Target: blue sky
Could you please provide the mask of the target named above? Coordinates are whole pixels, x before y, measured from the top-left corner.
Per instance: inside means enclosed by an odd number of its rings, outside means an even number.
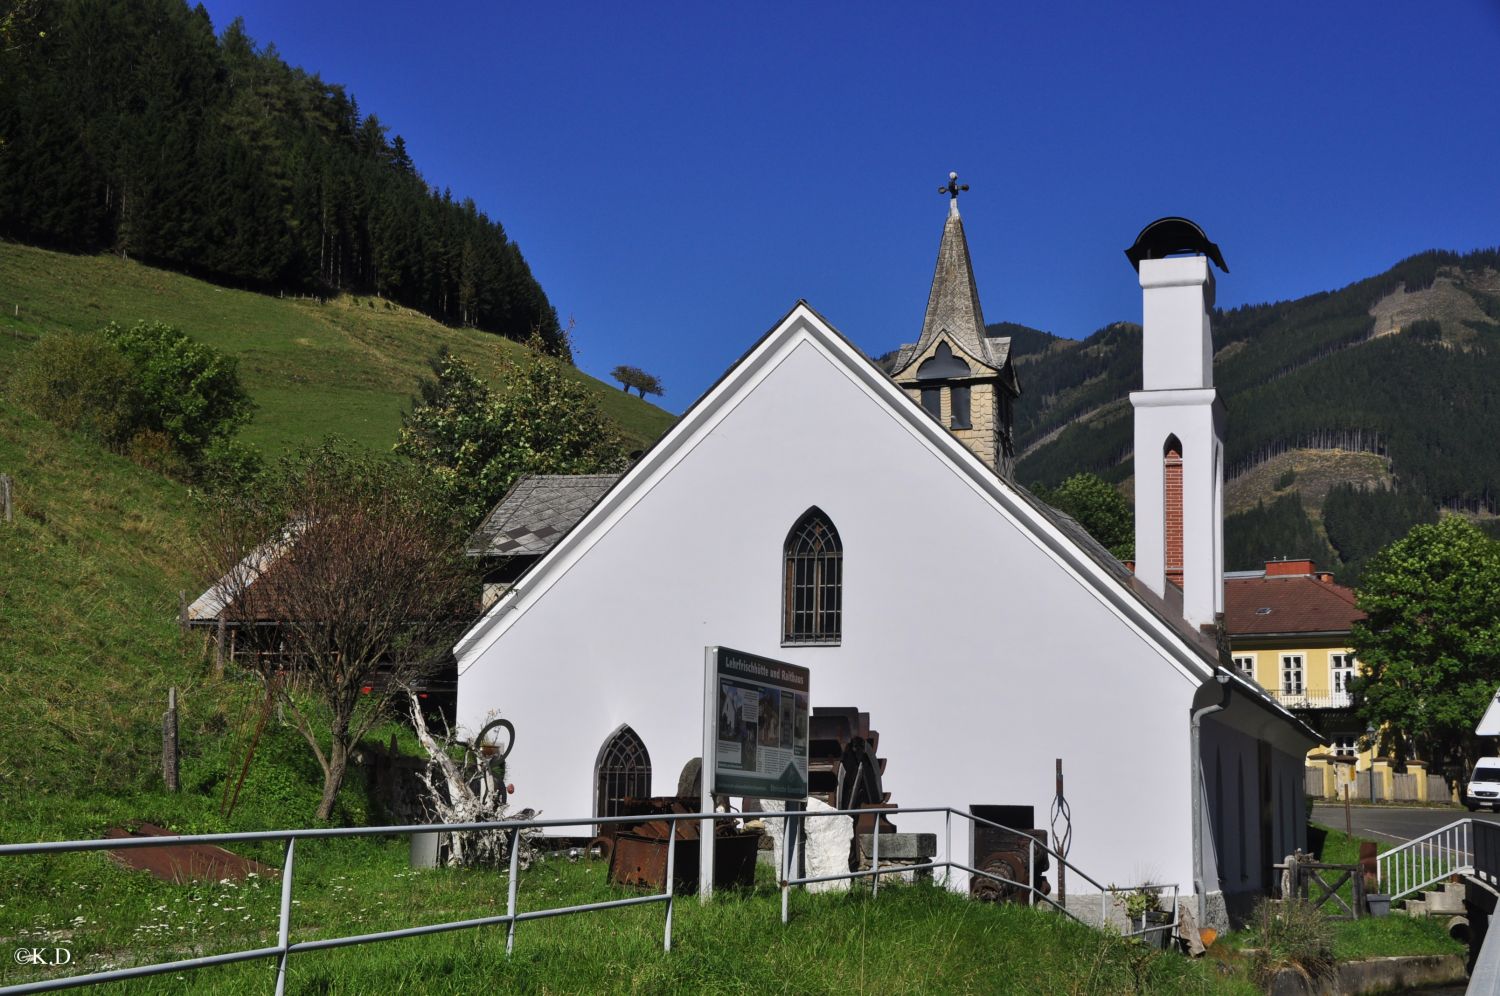
[[[1139,290],[1122,251],[1146,222],[1168,213],[1193,217],[1222,248],[1232,272],[1218,281],[1221,306],[1281,299],[1346,285],[1427,247],[1466,250],[1500,244],[1500,0],[1418,5],[1377,2],[891,4],[539,4],[207,1],[217,29],[242,15],[253,38],[351,92],[405,141],[426,180],[474,199],[519,245],[563,319],[574,318],[578,365],[602,378],[618,362],[656,372],[667,388],[663,406],[681,411],[800,297],[875,355],[918,333],[946,205],[937,190],[951,168],[974,188],[961,202],[987,321],[1013,320],[1077,338],[1115,319],[1140,320]]]

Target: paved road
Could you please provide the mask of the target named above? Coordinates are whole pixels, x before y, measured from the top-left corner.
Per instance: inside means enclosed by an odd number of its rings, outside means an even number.
[[[1468,816],[1500,824],[1500,815],[1485,810],[1472,814],[1461,808],[1439,808],[1353,805],[1351,809],[1354,836],[1389,842],[1404,841],[1421,835]],[[1318,823],[1342,831],[1346,825],[1343,805],[1314,805],[1313,820]]]

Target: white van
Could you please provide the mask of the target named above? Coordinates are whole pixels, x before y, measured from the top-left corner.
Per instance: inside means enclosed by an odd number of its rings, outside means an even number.
[[[1477,761],[1465,791],[1465,803],[1471,812],[1476,811],[1482,806],[1488,806],[1500,813],[1500,757],[1483,757]]]

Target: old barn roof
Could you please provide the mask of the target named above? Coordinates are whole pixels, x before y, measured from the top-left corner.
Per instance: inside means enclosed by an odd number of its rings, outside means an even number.
[[[466,551],[469,556],[480,557],[538,555],[545,553],[584,516],[619,479],[618,473],[592,475],[526,475],[519,479],[469,538]]]

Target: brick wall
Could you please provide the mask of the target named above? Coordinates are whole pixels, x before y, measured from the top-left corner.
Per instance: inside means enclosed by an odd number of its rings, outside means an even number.
[[[1164,457],[1165,551],[1165,572],[1167,579],[1179,587],[1183,586],[1183,492],[1182,461],[1180,447],[1174,439],[1168,442]]]

